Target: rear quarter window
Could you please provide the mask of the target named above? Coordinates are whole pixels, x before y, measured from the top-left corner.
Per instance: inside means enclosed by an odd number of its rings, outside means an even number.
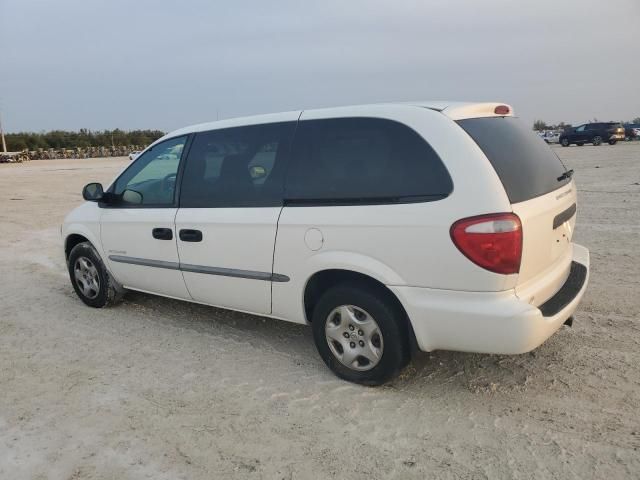
[[[452,180],[439,157],[422,136],[404,124],[394,121],[377,118],[336,118],[338,119],[303,120],[298,125],[292,150],[292,160],[286,186],[286,197],[290,202],[305,204],[345,204],[402,203],[438,200],[448,196],[453,188]]]
[[[467,132],[483,151],[498,175],[512,204],[522,202],[551,192],[570,182],[570,178],[557,180],[567,170],[552,149],[530,129],[515,117],[491,117],[460,120],[456,122]]]

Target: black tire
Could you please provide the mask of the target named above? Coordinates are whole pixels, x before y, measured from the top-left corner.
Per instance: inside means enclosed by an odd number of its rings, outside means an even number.
[[[68,269],[70,280],[77,295],[87,305],[96,308],[100,308],[115,304],[122,299],[124,292],[111,277],[99,255],[93,246],[90,242],[83,242],[76,245],[70,252],[68,262]],[[76,269],[80,265],[76,262],[82,262],[84,259],[96,271],[97,288],[88,294],[81,288],[82,283],[76,279]],[[95,290],[95,296],[92,294]]]
[[[609,145],[615,145],[617,142],[617,140],[610,140],[608,141]]]
[[[592,140],[592,144],[595,146],[600,146],[602,142],[602,137],[598,135],[595,135]]]
[[[323,294],[316,305],[312,315],[312,330],[317,349],[324,362],[338,377],[351,382],[367,385],[379,385],[396,376],[399,372],[410,360],[410,351],[407,319],[404,313],[390,297],[388,292],[381,288],[375,288],[355,283],[344,283],[332,287]],[[383,343],[382,353],[377,364],[369,370],[362,371],[351,368],[341,362],[331,350],[325,331],[326,324],[330,320],[329,316],[336,308],[346,305],[354,306],[366,312],[372,317],[379,328]]]
[[[581,147],[582,146],[584,145],[584,142],[579,142],[577,143],[576,144],[576,145]]]
[[[568,147],[570,146],[570,142],[569,142],[568,138],[563,138],[560,140],[560,144],[564,147]]]

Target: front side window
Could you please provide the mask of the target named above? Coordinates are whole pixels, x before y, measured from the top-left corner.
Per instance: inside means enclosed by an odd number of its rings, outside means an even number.
[[[286,198],[292,202],[328,204],[381,203],[394,203],[436,200],[448,196],[453,188],[451,179],[441,160],[429,144],[415,131],[401,123],[380,118],[336,118],[338,119],[306,120],[299,123],[292,152],[291,167],[286,186]]]
[[[135,161],[116,181],[113,191],[122,205],[170,206],[174,204],[176,179],[179,163],[187,136],[183,136],[167,140],[152,147],[139,157]]]
[[[283,182],[290,142],[295,126],[295,122],[280,123],[230,128],[198,133],[195,137],[190,148],[184,171],[181,191],[180,206],[186,208],[249,207],[277,206],[282,204]]]

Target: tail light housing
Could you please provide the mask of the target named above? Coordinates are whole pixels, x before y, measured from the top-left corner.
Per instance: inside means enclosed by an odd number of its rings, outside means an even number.
[[[451,238],[458,249],[468,258],[477,265],[487,270],[501,274],[515,274],[519,272],[522,253],[522,226],[519,217],[512,213],[497,213],[466,218],[456,221],[450,229]]]

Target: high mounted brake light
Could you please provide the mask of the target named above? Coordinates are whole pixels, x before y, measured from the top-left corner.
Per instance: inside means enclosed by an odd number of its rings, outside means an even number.
[[[510,113],[510,109],[509,106],[505,105],[498,105],[500,106],[496,106],[494,110],[494,113],[498,115],[507,115]]]
[[[477,265],[490,271],[501,274],[514,274],[519,272],[522,253],[522,227],[519,217],[512,213],[498,213],[461,219],[453,224],[450,230],[451,238],[458,249],[468,258]]]

